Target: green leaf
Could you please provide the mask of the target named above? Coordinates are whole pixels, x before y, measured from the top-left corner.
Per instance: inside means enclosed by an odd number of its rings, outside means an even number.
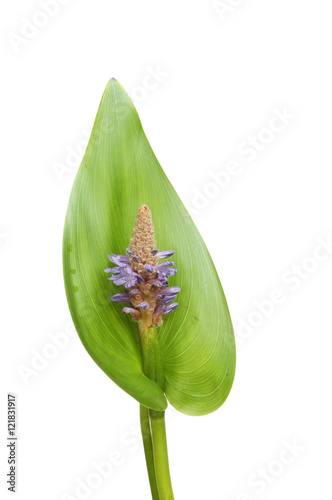
[[[97,364],[114,382],[144,405],[155,410],[164,410],[168,404],[162,389],[144,375],[142,356],[137,323],[133,323],[128,315],[123,315],[121,305],[110,303],[110,296],[122,290],[107,279],[104,269],[110,265],[106,254],[124,254],[128,246],[139,206],[146,204],[152,212],[158,249],[163,250],[175,250],[174,260],[179,273],[170,280],[170,286],[182,287],[178,297],[179,307],[175,312],[165,317],[163,326],[158,329],[158,333],[165,374],[166,396],[170,403],[181,412],[192,415],[203,415],[216,410],[226,399],[233,381],[235,368],[235,346],[232,325],[226,301],[214,265],[203,241],[192,220],[159,164],[148,142],[133,104],[125,91],[117,81],[111,79],[104,92],[87,149],[73,186],[65,224],[63,246],[64,275],[67,298],[74,323],[85,348]]]

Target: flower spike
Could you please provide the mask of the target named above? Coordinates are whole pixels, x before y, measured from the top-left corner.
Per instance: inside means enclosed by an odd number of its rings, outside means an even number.
[[[175,251],[165,251],[159,252],[156,247],[152,218],[150,210],[146,205],[142,205],[139,209],[132,235],[130,244],[125,256],[112,254],[107,256],[116,267],[105,269],[105,273],[114,274],[108,279],[113,281],[115,285],[127,288],[128,292],[113,295],[110,300],[115,303],[127,303],[130,307],[124,307],[123,312],[131,315],[132,319],[139,322],[141,331],[148,327],[162,326],[162,315],[169,314],[177,308],[178,304],[172,302],[180,291],[179,287],[168,287],[168,278],[176,275],[177,269],[172,267],[175,262],[169,261],[158,265],[158,260],[167,258],[173,255]]]

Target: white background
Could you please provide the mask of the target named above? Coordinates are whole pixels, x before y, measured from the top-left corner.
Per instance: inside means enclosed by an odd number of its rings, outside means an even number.
[[[332,250],[322,250],[321,241],[331,246],[331,87],[331,6],[329,1],[277,0],[224,0],[229,9],[225,14],[210,1],[64,0],[50,18],[36,0],[1,2],[1,186],[0,239],[1,277],[1,489],[12,498],[6,490],[6,391],[15,391],[18,399],[18,500],[70,500],[83,498],[82,491],[75,492],[79,481],[99,480],[94,465],[115,456],[113,472],[85,494],[86,499],[150,499],[142,446],[135,434],[138,429],[138,404],[108,379],[89,357],[76,335],[69,337],[70,319],[62,279],[61,242],[66,206],[87,136],[90,132],[104,87],[111,76],[117,78],[133,97],[151,145],[170,180],[188,207],[213,257],[227,297],[237,336],[238,358],[235,384],[225,406],[210,416],[193,418],[168,410],[167,428],[171,471],[176,499],[242,500],[331,498],[331,291]],[[213,173],[221,176],[229,161],[237,161],[237,175],[231,175],[226,186],[211,185]],[[61,333],[66,346],[56,351],[51,335]],[[287,124],[272,119],[276,111],[292,115]],[[244,154],[248,142],[257,137],[259,150]],[[55,358],[40,361],[36,371],[36,358],[52,352]],[[299,451],[286,452],[294,443]],[[279,300],[272,306],[271,294]]]

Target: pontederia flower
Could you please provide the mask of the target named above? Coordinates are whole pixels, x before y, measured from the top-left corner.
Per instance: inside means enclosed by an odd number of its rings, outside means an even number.
[[[71,194],[65,223],[63,245],[64,275],[68,302],[76,329],[88,353],[108,377],[140,403],[140,420],[147,467],[153,500],[174,500],[168,464],[165,422],[165,411],[169,402],[176,410],[188,415],[206,415],[216,410],[225,402],[232,385],[235,369],[235,341],[227,303],[215,268],[208,251],[190,216],[157,160],[147,139],[135,108],[128,95],[117,81],[112,78],[104,92],[87,149],[76,177]],[[157,251],[150,210],[144,205],[139,210],[131,241],[128,232],[139,207],[137,200],[143,200],[153,211],[153,216],[158,222],[157,238],[172,245],[181,275],[180,306],[163,327],[157,329],[165,315],[177,308],[178,281],[171,251]],[[122,253],[126,255],[111,255],[107,277],[118,287],[118,292],[109,293],[104,269],[107,250]],[[139,332],[122,312],[122,307],[124,312],[138,322]]]
[[[124,286],[130,292],[116,294],[111,297],[111,301],[117,303],[128,303],[130,307],[124,307],[123,312],[131,315],[132,319],[139,322],[141,333],[148,327],[162,326],[162,316],[172,312],[178,307],[178,303],[171,303],[180,291],[179,287],[168,287],[168,278],[176,275],[177,269],[172,267],[175,263],[171,261],[158,264],[159,259],[165,259],[173,255],[174,251],[157,252],[151,213],[147,205],[142,205],[139,209],[130,244],[125,256],[112,254],[107,256],[116,267],[106,268],[104,272],[113,274],[109,279],[119,286]]]

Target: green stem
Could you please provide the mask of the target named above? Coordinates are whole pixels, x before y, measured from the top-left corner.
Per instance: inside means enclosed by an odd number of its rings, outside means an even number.
[[[154,461],[152,440],[148,408],[147,408],[140,404],[140,419],[142,435],[147,468],[151,491],[152,497],[153,500],[160,500],[156,479]]]
[[[155,472],[160,500],[174,500],[171,482],[169,467],[166,436],[165,419],[165,412],[161,411],[149,410],[152,438],[154,462],[155,466]]]
[[[165,412],[145,408],[141,406],[141,425],[147,466],[153,500],[174,500],[170,476],[168,459],[166,435],[165,422]],[[164,390],[165,383],[163,365],[156,328],[151,327],[147,328],[140,328],[143,362],[143,367],[145,375],[155,382]]]

